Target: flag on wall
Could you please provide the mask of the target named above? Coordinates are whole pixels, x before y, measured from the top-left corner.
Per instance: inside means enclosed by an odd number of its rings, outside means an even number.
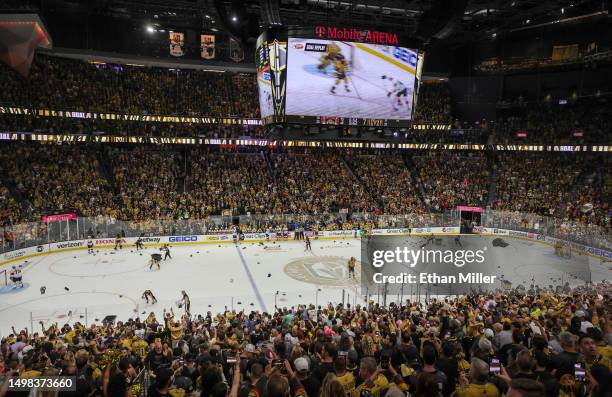
[[[201,57],[205,59],[215,59],[215,36],[211,35],[201,34]]]
[[[184,34],[180,32],[173,32],[169,32],[170,42],[170,55],[177,57],[184,56]]]

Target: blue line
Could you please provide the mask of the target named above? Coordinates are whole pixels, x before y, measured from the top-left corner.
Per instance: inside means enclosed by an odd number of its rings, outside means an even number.
[[[241,251],[240,247],[236,244],[236,248],[244,269],[248,277],[257,299],[260,306],[264,312],[268,312],[268,311],[259,290],[251,273],[247,263]]]

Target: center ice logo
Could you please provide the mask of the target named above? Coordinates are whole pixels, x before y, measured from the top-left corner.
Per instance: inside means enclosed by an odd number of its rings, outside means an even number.
[[[359,283],[360,263],[357,261],[356,270],[357,279],[353,278],[349,279],[348,266],[348,259],[343,257],[331,256],[324,256],[320,257],[308,257],[296,259],[284,266],[284,271],[287,275],[296,280],[317,285],[336,286],[353,286]]]

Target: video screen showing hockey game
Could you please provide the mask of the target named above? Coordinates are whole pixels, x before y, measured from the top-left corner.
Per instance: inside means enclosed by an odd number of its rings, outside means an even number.
[[[409,48],[327,40],[290,38],[288,44],[286,114],[304,116],[332,116],[365,119],[384,119],[411,120],[413,104],[413,94],[418,54]]]

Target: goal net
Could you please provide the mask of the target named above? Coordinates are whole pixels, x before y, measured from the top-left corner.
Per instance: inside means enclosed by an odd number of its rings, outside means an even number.
[[[362,66],[357,58],[357,49],[354,43],[348,42],[335,42],[340,48],[342,53],[348,62],[348,69],[349,73],[363,71]]]

